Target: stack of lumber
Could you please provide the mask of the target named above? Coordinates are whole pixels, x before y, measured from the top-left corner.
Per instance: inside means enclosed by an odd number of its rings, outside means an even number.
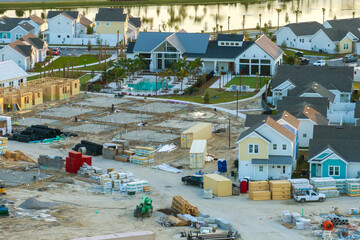
[[[289,181],[285,180],[279,180],[275,181],[271,181],[269,182],[270,186],[271,196],[272,196],[272,200],[284,200],[291,199],[291,184]]]
[[[250,182],[249,185],[249,197],[251,200],[258,201],[267,200],[271,200],[271,193],[269,190],[269,183],[266,181],[257,181],[253,182]]]
[[[186,200],[185,200],[179,195],[177,195],[173,197],[171,208],[176,211],[182,214],[189,214],[196,217],[199,216],[200,213],[197,207],[191,204]]]

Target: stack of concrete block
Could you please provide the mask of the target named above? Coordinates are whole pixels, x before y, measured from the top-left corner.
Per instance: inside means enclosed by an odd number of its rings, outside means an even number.
[[[49,156],[45,155],[40,155],[38,159],[38,162],[40,166],[48,168],[53,169],[61,170],[62,169],[64,164],[64,160],[62,157],[58,156],[53,157],[53,158]]]
[[[255,181],[249,183],[249,197],[251,200],[258,201],[267,200],[271,200],[271,193],[269,190],[269,183],[266,181]]]
[[[275,181],[271,181],[269,182],[270,186],[271,196],[272,196],[272,200],[284,200],[291,199],[291,184],[289,181],[283,180],[279,180]]]

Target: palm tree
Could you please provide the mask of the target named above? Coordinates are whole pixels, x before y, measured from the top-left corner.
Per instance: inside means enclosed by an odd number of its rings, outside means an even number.
[[[285,23],[287,24],[289,21],[289,16],[287,12],[286,11],[285,18]]]
[[[278,31],[279,29],[279,20],[280,12],[283,10],[279,8],[277,9],[276,10],[278,14]]]
[[[230,16],[228,16],[228,32],[230,32]]]
[[[260,21],[259,26],[259,35],[261,35],[261,20],[262,14],[259,14],[259,23]]]
[[[243,15],[243,19],[242,23],[243,27],[243,34],[245,34],[245,17],[246,19],[245,15]]]
[[[323,8],[322,7],[323,19],[323,24],[325,21],[325,10],[327,9]]]
[[[220,25],[221,35],[222,33],[223,26],[221,25]]]
[[[296,16],[296,23],[298,23],[298,15],[302,13],[302,11],[298,9],[296,10],[293,11],[293,12]]]
[[[356,11],[352,12],[352,15],[354,19],[355,17],[355,12]]]

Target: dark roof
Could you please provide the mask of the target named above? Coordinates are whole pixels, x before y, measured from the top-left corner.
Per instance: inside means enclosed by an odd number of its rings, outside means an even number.
[[[313,108],[317,111],[324,116],[327,116],[327,111],[329,107],[329,100],[326,98],[320,97],[322,98],[316,97],[299,97],[289,96],[285,96],[281,98],[283,99],[277,101],[277,110],[278,112],[282,112],[285,110],[289,112],[291,114],[298,118],[303,118],[307,117],[303,114],[303,110],[306,105],[307,105]]]
[[[86,16],[81,16],[80,21],[80,23],[84,26],[88,26],[92,24],[92,21],[85,17]]]
[[[124,9],[122,8],[100,8],[98,13],[97,13],[95,17],[95,21],[119,21],[123,22],[126,20],[127,16],[128,15],[124,14]]]
[[[238,140],[236,141],[239,141],[247,136],[253,132],[259,127],[264,124],[266,119],[263,121],[261,121],[256,123],[246,130],[240,134]]]
[[[267,53],[274,59],[276,59],[278,58],[284,53],[283,50],[272,41],[264,34],[255,41],[255,43]]]
[[[324,26],[321,24],[315,21],[311,21],[313,22],[294,23],[289,24],[284,26],[284,27],[288,27],[293,31],[296,36],[302,36],[311,35],[315,34],[318,30],[323,29],[324,29]]]
[[[129,21],[134,27],[139,28],[140,28],[142,23],[141,22],[141,18],[130,17],[129,20]]]
[[[355,140],[359,139],[360,141],[360,127],[350,126],[314,126],[313,137],[313,139],[346,139]]]
[[[291,156],[273,155],[269,155],[269,159],[252,159],[252,164],[266,164],[283,165],[292,165],[293,161],[292,157]]]
[[[356,118],[360,118],[360,101],[356,101],[355,110],[354,117]]]
[[[20,39],[20,40],[25,41],[26,41],[32,45],[37,49],[43,49],[44,47],[45,42],[41,39],[30,33],[27,34],[21,38]]]
[[[23,23],[18,26],[20,26],[25,30],[29,32],[35,28],[30,24],[26,22]]]
[[[254,42],[244,41],[242,47],[224,46],[218,46],[218,41],[209,41],[209,43],[205,54],[184,54],[188,57],[194,58],[198,57],[205,58],[217,58],[234,59],[247,49],[254,44]]]
[[[239,35],[237,34],[218,34],[217,39],[219,41],[243,41],[244,39],[244,35],[240,34]]]
[[[341,92],[352,92],[353,83],[354,75],[354,67],[341,67],[325,66],[321,67],[315,66],[293,66],[281,65],[278,67],[278,71],[271,80],[271,84],[273,89],[280,85],[284,82],[288,80],[292,82],[295,86],[292,93],[289,90],[289,96],[299,96],[307,89],[312,86],[313,82],[320,84],[329,90],[338,90]]]
[[[330,28],[328,29],[323,29],[324,33],[331,39],[329,40],[336,41],[340,41],[348,34],[349,30],[341,29],[336,29]]]
[[[41,18],[35,15],[31,15],[29,18],[34,22],[38,24],[39,25],[41,25],[45,23],[45,22],[46,21]]]
[[[309,147],[309,156],[308,158],[309,160],[325,150],[329,148],[332,150],[346,161],[349,162],[360,162],[360,147],[354,147],[360,145],[360,140],[348,139],[334,139],[326,138],[322,139],[315,138],[311,139],[310,138]],[[358,128],[360,127],[355,127]]]
[[[133,53],[133,49],[135,45],[136,42],[129,42],[127,48],[126,53]]]
[[[269,115],[251,114],[246,114],[245,125],[245,127],[251,127],[256,124],[260,122],[262,122],[266,120],[269,116],[273,118],[273,119],[277,121],[277,120],[281,118],[281,115]]]
[[[338,31],[340,31],[338,34],[342,31],[346,31],[346,33],[350,31],[352,33],[357,37],[360,38],[360,33],[358,29],[359,27],[360,29],[360,19],[358,18],[350,18],[346,19],[342,19],[330,20],[326,21],[327,23],[331,25],[332,29],[334,29]],[[346,35],[345,33],[344,37]],[[342,39],[341,37],[340,41]]]
[[[0,31],[10,31],[19,25],[20,22],[24,20],[31,20],[28,18],[10,18],[6,16],[2,16],[0,19],[0,21],[4,22],[5,23],[0,23]],[[26,23],[32,27],[31,31],[34,28],[30,24]],[[27,25],[23,27],[26,30]]]
[[[58,15],[63,13],[66,16],[72,19],[77,19],[79,14],[79,12],[77,11],[49,11],[47,17],[47,19],[50,19]]]

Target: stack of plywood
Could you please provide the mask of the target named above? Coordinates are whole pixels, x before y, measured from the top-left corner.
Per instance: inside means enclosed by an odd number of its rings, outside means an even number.
[[[253,182],[250,182],[249,185],[249,197],[251,200],[258,201],[267,200],[271,200],[271,193],[269,190],[269,183],[266,181],[257,181]]]
[[[186,200],[185,200],[179,195],[177,195],[173,197],[171,208],[176,211],[182,214],[190,214],[190,215],[198,217],[200,213],[197,207],[191,204]]]
[[[272,200],[284,200],[291,199],[291,184],[289,181],[285,180],[279,180],[275,181],[271,181],[269,182],[270,186],[271,196],[272,196]]]

